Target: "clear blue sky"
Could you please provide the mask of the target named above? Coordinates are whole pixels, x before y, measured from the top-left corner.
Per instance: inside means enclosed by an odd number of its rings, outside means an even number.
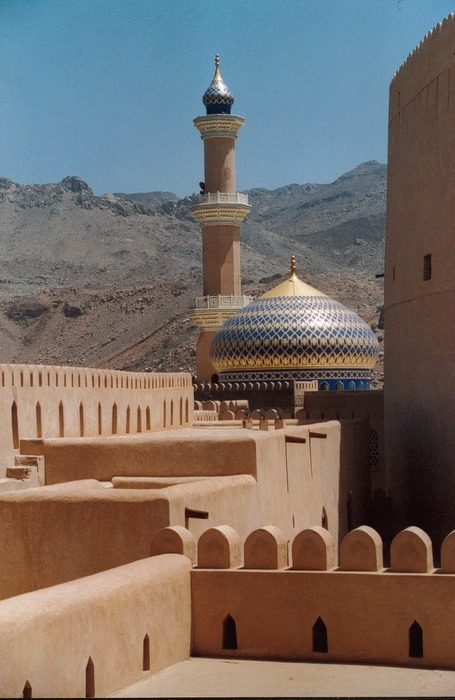
[[[275,188],[289,183],[328,182],[363,161],[375,159],[386,163],[388,88],[393,73],[429,29],[455,9],[452,0],[0,0],[0,175],[24,184],[57,182],[67,175],[79,175],[99,194],[116,191],[131,192],[167,190],[182,196],[198,191],[198,181],[203,179],[203,145],[191,119],[205,112],[200,98],[213,77],[215,52],[221,55],[221,73],[235,96],[234,112],[247,118],[237,142],[237,176],[239,189],[258,187]]]

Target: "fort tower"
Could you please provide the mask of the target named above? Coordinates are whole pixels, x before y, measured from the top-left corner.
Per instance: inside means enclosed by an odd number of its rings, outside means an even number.
[[[249,209],[248,196],[236,191],[235,156],[235,142],[238,131],[244,123],[244,117],[231,114],[234,97],[222,78],[219,69],[219,56],[215,55],[215,73],[211,83],[203,96],[203,102],[206,108],[206,115],[197,117],[194,121],[204,143],[204,160],[205,182],[201,184],[201,193],[197,202],[190,210],[202,226],[203,296],[196,298],[190,317],[201,328],[196,351],[197,373],[198,381],[210,381],[215,371],[209,356],[210,341],[223,322],[248,303],[250,298],[241,295],[240,242],[240,226]]]

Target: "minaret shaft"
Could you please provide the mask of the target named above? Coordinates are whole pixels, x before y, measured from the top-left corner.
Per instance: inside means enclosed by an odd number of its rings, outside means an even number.
[[[203,295],[229,295],[240,296],[241,292],[240,245],[240,228],[236,226],[204,226],[202,230],[203,265]]]
[[[235,162],[235,137],[214,137],[204,139],[205,190],[208,193],[214,193],[219,192],[234,193],[236,189]]]

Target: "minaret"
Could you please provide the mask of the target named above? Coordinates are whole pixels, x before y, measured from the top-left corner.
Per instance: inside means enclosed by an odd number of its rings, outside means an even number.
[[[240,225],[250,209],[247,195],[236,192],[235,157],[235,142],[238,131],[244,123],[244,118],[236,115],[231,115],[231,107],[234,101],[233,95],[222,79],[219,69],[219,54],[215,58],[215,74],[209,87],[203,95],[203,102],[206,108],[206,115],[193,119],[204,143],[204,158],[205,180],[198,202],[190,209],[201,225],[202,231],[203,266],[203,296],[196,298],[190,317],[201,328],[196,350],[197,376],[198,381],[210,381],[216,371],[210,360],[209,351],[212,338],[226,320],[252,299],[241,295],[240,245]]]

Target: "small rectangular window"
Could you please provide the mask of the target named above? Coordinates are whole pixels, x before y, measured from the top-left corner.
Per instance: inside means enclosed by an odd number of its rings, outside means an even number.
[[[423,280],[426,281],[431,279],[432,272],[431,259],[431,254],[429,254],[424,256],[423,263]]]

